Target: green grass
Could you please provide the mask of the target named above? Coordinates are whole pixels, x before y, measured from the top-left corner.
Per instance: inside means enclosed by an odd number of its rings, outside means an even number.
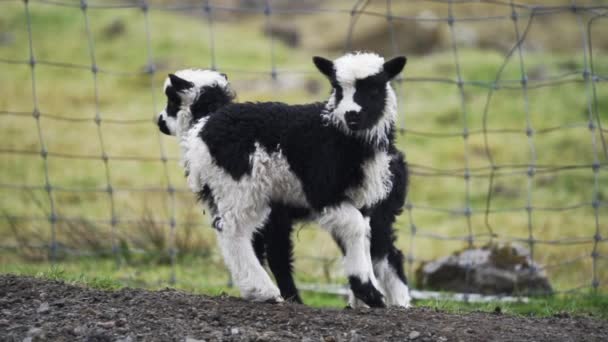
[[[151,10],[148,24],[152,42],[148,51],[144,16],[140,10],[87,10],[91,37],[85,31],[85,18],[80,10],[30,2],[34,54],[38,60],[90,66],[89,37],[95,42],[95,61],[102,70],[143,71],[151,58],[160,70],[154,74],[115,75],[101,72],[97,78],[97,97],[91,72],[87,69],[69,69],[40,64],[35,67],[36,95],[40,112],[90,120],[76,123],[44,117],[40,120],[44,145],[52,153],[101,156],[102,147],[97,134],[103,134],[103,148],[110,157],[125,156],[155,158],[144,163],[110,158],[110,182],[116,190],[113,194],[114,214],[119,220],[115,227],[98,221],[109,221],[112,214],[108,193],[97,192],[52,191],[56,214],[85,220],[70,224],[60,222],[55,226],[57,239],[63,246],[108,252],[115,243],[129,250],[150,249],[165,259],[172,235],[166,225],[145,229],[153,221],[169,221],[174,207],[177,229],[173,232],[183,261],[198,250],[198,257],[216,255],[214,233],[205,226],[189,224],[208,222],[189,193],[178,193],[173,200],[164,190],[169,184],[185,190],[184,174],[177,162],[161,163],[160,145],[170,157],[178,158],[178,144],[174,139],[160,135],[152,120],[163,105],[162,82],[167,72],[191,66],[210,67],[211,48],[207,23],[201,18]],[[466,207],[465,183],[462,177],[422,177],[418,165],[457,170],[465,166],[465,142],[460,136],[444,138],[427,137],[414,132],[461,132],[465,123],[470,131],[481,130],[488,89],[471,85],[464,88],[465,113],[455,84],[408,82],[408,79],[431,77],[457,79],[453,54],[444,41],[432,55],[410,55],[404,74],[407,81],[397,88],[400,100],[399,125],[411,132],[397,137],[397,143],[413,166],[409,198],[414,205],[456,209]],[[272,100],[299,103],[325,98],[330,86],[315,70],[309,58],[315,53],[335,57],[340,53],[328,50],[321,43],[344,38],[344,24],[324,15],[277,19],[297,23],[304,33],[302,50],[275,43],[275,61],[279,70],[279,83],[270,81],[270,41],[262,34],[263,15],[214,22],[216,67],[227,72],[240,100]],[[489,134],[488,145],[497,164],[528,164],[532,155],[525,131],[527,119],[536,130],[559,125],[583,124],[578,127],[533,136],[537,165],[589,165],[595,160],[592,135],[584,126],[588,120],[588,98],[584,82],[528,90],[528,108],[521,90],[500,89],[493,94],[487,116],[489,129],[518,129],[519,133]],[[527,238],[529,220],[537,237],[547,241],[578,237],[591,238],[597,229],[593,210],[590,206],[570,211],[533,211],[530,221],[524,211],[491,214],[488,221],[499,236]],[[421,234],[430,232],[450,236],[465,236],[469,228],[464,217],[414,208],[410,221],[407,211],[397,219],[398,247],[422,261],[446,255],[465,246],[460,240],[436,240],[410,234],[413,223]],[[27,190],[2,187],[0,191],[0,231],[2,244],[47,244],[51,230],[48,221],[9,221],[5,215],[48,217],[50,212],[48,196],[43,188]],[[535,175],[531,185],[533,206],[558,207],[591,202],[595,196],[605,202],[608,176],[605,167],[597,175],[598,193],[594,194],[594,176],[590,168]],[[557,35],[562,36],[544,49],[525,50],[525,67],[530,79],[582,70],[583,58],[571,16],[560,27],[553,21],[533,26],[540,40]],[[296,237],[296,269],[300,280],[330,282],[340,280],[339,251],[326,233],[315,229],[303,229]],[[579,258],[579,262],[547,270],[553,286],[560,291],[592,284],[592,243],[561,245],[536,244],[535,259],[543,265]],[[68,189],[105,189],[109,180],[101,159],[72,159],[48,157],[48,172],[51,185]],[[34,106],[30,69],[28,65],[0,63],[0,111],[30,113]],[[0,32],[9,32],[14,38],[12,43],[0,45],[0,59],[29,60],[28,39],[23,1],[0,3]],[[0,154],[0,184],[45,186],[44,163],[39,155]],[[459,47],[461,77],[467,81],[492,81],[504,61],[504,50]],[[1,115],[1,149],[39,151],[41,147],[35,120],[30,116]],[[525,207],[528,195],[528,179],[524,174],[498,177],[494,183],[492,208]],[[150,266],[145,270],[125,265],[112,277],[132,286],[143,284],[165,285],[171,274],[166,266]],[[489,183],[486,177],[471,179],[469,199],[474,213],[470,228],[475,235],[487,232],[483,215]],[[468,163],[471,168],[489,166],[482,134],[472,134],[466,142]],[[191,278],[190,271],[178,269],[177,278],[186,289],[208,288],[217,289],[226,279]],[[600,119],[608,120],[608,88],[604,82],[596,83]],[[482,29],[484,35],[509,38],[514,28],[495,23]],[[517,55],[507,62],[501,79],[519,80],[521,76]],[[595,69],[605,74],[608,68],[603,41],[596,42]],[[608,284],[608,260],[598,259],[598,279],[603,290]],[[38,261],[43,269],[49,255],[22,248],[28,262]],[[97,112],[105,120],[150,120],[142,124],[115,124],[104,120],[98,129],[93,120]],[[485,7],[456,7],[457,16],[482,15]],[[599,231],[605,238],[608,213],[603,206],[599,212]],[[118,21],[124,24],[124,34],[108,34],[108,28]],[[85,264],[76,262],[64,268],[70,274],[80,274]],[[210,272],[206,261],[192,261],[202,275]],[[160,187],[160,192],[132,192],[125,188]],[[318,261],[305,256],[316,256],[336,260],[322,267]],[[319,82],[320,92],[305,91],[307,82]],[[604,240],[597,247],[598,254],[608,256],[608,245]],[[445,4],[432,4],[438,14],[445,15]],[[422,8],[406,9],[400,5],[394,9],[405,14]],[[219,258],[214,259],[212,269],[222,269]],[[599,162],[607,163],[600,149]],[[407,273],[413,278],[416,263]]]
[[[444,300],[425,300],[416,302],[416,306],[428,307],[443,311],[454,313],[465,313],[478,311],[514,315],[542,317],[562,316],[592,316],[603,319],[608,319],[608,296],[591,293],[578,293],[580,294],[561,295],[545,298],[539,298],[531,299],[527,302],[505,302],[467,303]]]

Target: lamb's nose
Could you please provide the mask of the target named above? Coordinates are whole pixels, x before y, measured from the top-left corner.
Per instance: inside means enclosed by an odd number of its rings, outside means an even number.
[[[354,130],[358,128],[359,122],[359,113],[355,111],[349,111],[344,114],[345,121],[346,123],[349,128]]]
[[[161,132],[167,135],[171,135],[171,133],[167,126],[165,120],[160,116],[158,117],[158,121],[157,123]]]

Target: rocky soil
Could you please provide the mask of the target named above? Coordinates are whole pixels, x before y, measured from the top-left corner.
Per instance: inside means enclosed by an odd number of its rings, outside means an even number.
[[[232,297],[212,297],[190,294],[173,290],[149,291],[138,289],[124,289],[116,291],[103,291],[42,279],[0,274],[0,341],[193,341],[409,341],[608,341],[608,322],[588,317],[571,317],[531,318],[489,313],[450,314],[427,308],[401,309],[365,309],[359,310],[318,309],[287,303],[277,304],[255,303]]]

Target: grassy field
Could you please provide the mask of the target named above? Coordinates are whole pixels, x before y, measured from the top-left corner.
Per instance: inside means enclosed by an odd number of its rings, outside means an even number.
[[[179,251],[176,269],[178,285],[187,290],[224,291],[227,278],[215,248],[213,231],[185,188],[176,141],[159,133],[153,121],[164,102],[161,86],[166,73],[185,67],[216,67],[228,73],[240,100],[272,100],[298,103],[324,99],[330,87],[309,62],[313,54],[336,57],[340,53],[330,48],[346,35],[347,12],[333,27],[328,15],[304,15],[293,18],[276,17],[278,22],[295,22],[303,34],[301,49],[270,41],[263,33],[264,15],[227,17],[213,22],[213,46],[206,19],[184,13],[152,10],[146,17],[140,9],[91,9],[83,13],[80,9],[32,2],[29,7],[35,69],[21,62],[30,60],[26,14],[22,1],[0,2],[0,83],[0,200],[2,245],[19,246],[18,253],[1,253],[2,272],[48,274],[48,252],[26,247],[48,243],[51,233],[49,196],[44,188],[47,168],[55,214],[73,219],[56,223],[56,239],[67,249],[84,249],[105,255],[113,245],[121,251],[122,265],[118,270],[112,256],[86,261],[63,255],[62,278],[85,277],[84,281],[135,286],[164,286],[171,275],[167,251],[173,243]],[[402,83],[395,84],[400,99],[398,147],[406,153],[412,172],[409,200],[414,208],[397,219],[398,245],[417,260],[406,268],[411,277],[419,261],[432,259],[466,247],[463,236],[488,233],[484,213],[489,186],[488,169],[474,172],[468,185],[461,170],[466,167],[476,170],[490,167],[482,130],[487,102],[487,129],[510,131],[489,134],[487,144],[496,165],[524,165],[517,173],[500,174],[494,181],[490,225],[501,242],[509,237],[527,239],[530,223],[535,237],[544,241],[593,238],[597,226],[604,240],[597,245],[600,288],[608,287],[608,223],[606,155],[597,130],[591,133],[586,124],[608,119],[608,88],[604,82],[595,82],[596,99],[582,76],[585,64],[577,17],[570,13],[555,15],[563,25],[558,27],[552,19],[542,18],[531,27],[530,35],[536,43],[524,44],[524,68],[532,86],[551,80],[576,80],[549,87],[532,87],[525,93],[518,87],[522,65],[517,53],[505,61],[506,52],[515,42],[510,21],[484,22],[486,27],[474,25],[482,42],[488,34],[507,48],[459,43],[457,68],[448,31],[443,30],[432,54],[415,54],[402,47],[409,58]],[[559,265],[546,269],[555,288],[561,291],[591,284],[593,242],[565,244],[535,244],[535,260],[544,265]],[[339,252],[326,233],[306,224],[296,236],[296,270],[300,282],[341,282]],[[595,73],[604,76],[608,74],[605,37],[599,34],[608,21],[600,21],[592,30]],[[581,165],[556,172],[539,172],[529,181],[524,171],[533,158],[536,165],[562,166]],[[455,6],[457,16],[489,15],[505,9]],[[456,80],[459,72],[465,83],[462,94],[454,83],[419,82],[427,78]],[[529,197],[534,208],[578,207],[570,211],[534,210],[529,218],[524,208]],[[489,88],[482,86],[498,78],[503,82],[488,103]],[[42,113],[40,137],[32,113],[35,107]],[[334,299],[309,297],[313,303],[338,305]],[[470,222],[457,213],[468,206],[473,210]],[[422,7],[406,9],[398,6],[393,10],[405,16]],[[431,5],[440,17],[448,11],[444,4]],[[435,175],[425,167],[450,170],[449,175]],[[536,133],[530,140],[525,134],[527,121]],[[372,27],[374,21],[363,16],[360,27]],[[45,165],[39,153],[43,146],[50,154]],[[595,177],[590,165],[597,160],[602,166]],[[426,237],[432,233],[457,239],[438,240]],[[600,200],[597,223],[591,203]],[[103,150],[109,156],[108,173],[101,157]],[[95,76],[90,69],[93,59],[101,71]],[[171,196],[166,190],[169,185],[182,190]],[[328,7],[351,8],[337,0]],[[151,74],[144,72],[152,62],[158,70]],[[172,232],[166,222],[175,219],[177,228]],[[274,82],[270,72],[273,64],[279,74]],[[471,133],[465,141],[461,136],[464,126]],[[142,250],[153,251],[148,258],[135,252]],[[111,196],[104,191],[109,183],[115,189]],[[486,237],[475,240],[475,246],[487,243]],[[380,11],[382,7],[374,3],[369,11]],[[171,158],[166,164],[160,160],[163,153]],[[589,106],[598,108],[590,118]],[[102,118],[98,126],[94,119],[97,114]]]

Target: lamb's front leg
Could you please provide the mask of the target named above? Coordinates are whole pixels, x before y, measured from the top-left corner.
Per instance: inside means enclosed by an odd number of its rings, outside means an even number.
[[[344,253],[344,264],[345,272],[348,277],[351,289],[355,297],[361,300],[370,307],[385,307],[382,294],[378,289],[378,284],[374,275],[371,260],[368,240],[370,231],[369,223],[364,218],[360,211],[350,204],[344,202],[342,205],[324,209],[319,218],[319,224],[329,231]]]
[[[252,239],[253,229],[246,231],[239,231],[227,225],[222,225],[221,229],[217,229],[217,234],[219,245],[223,255],[225,263],[230,271],[234,281],[244,298],[255,301],[262,301],[279,302],[283,301],[278,288],[274,285],[269,276],[260,263],[256,255],[252,246]]]

